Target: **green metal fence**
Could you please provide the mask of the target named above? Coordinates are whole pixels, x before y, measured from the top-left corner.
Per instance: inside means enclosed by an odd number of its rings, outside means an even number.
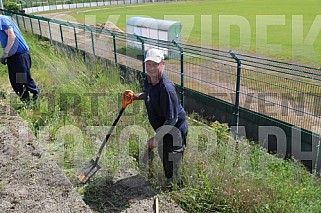
[[[163,41],[146,38],[120,32],[116,32],[91,26],[48,19],[40,17],[7,11],[7,15],[11,16],[17,23],[22,30],[31,32],[46,38],[53,42],[63,44],[99,57],[106,58],[115,63],[145,73],[144,54],[146,49],[156,47],[165,51],[167,56],[166,63],[166,74],[179,86],[182,104],[185,105],[185,90],[194,91],[208,99],[212,98],[233,107],[233,120],[232,125],[238,125],[239,117],[239,111],[254,113],[257,119],[269,119],[276,123],[301,128],[309,134],[319,134],[316,127],[321,126],[321,73],[320,69],[261,58],[253,56],[218,50],[185,44],[178,44],[174,41]]]
[[[236,105],[273,118],[310,130],[315,126],[321,126],[321,73],[320,69],[299,65],[280,62],[252,56],[227,52],[190,45],[145,38],[120,32],[115,32],[93,26],[87,26],[80,24],[66,22],[19,13],[7,12],[17,23],[21,29],[47,38],[52,42],[56,42],[105,58],[111,59],[115,62],[141,71],[145,69],[143,61],[144,51],[153,46],[160,48],[167,51],[167,73],[174,81],[183,88],[181,93],[183,98],[185,87],[192,89]]]

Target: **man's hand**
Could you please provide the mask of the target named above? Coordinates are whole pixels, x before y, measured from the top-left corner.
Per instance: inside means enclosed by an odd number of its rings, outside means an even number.
[[[146,144],[147,148],[150,150],[151,150],[157,147],[158,142],[157,141],[154,137],[150,139],[149,139]]]
[[[2,64],[5,65],[7,64],[8,53],[2,53],[4,54],[0,57],[2,58],[0,59]]]
[[[153,160],[155,156],[153,149],[156,147],[157,147],[157,142],[155,138],[154,137],[150,139],[146,142],[146,151],[145,149],[144,154],[142,158],[142,162],[146,167],[147,163],[151,163]]]

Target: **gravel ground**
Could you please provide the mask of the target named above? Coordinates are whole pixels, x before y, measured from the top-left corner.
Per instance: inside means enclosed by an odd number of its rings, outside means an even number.
[[[86,200],[86,194],[84,201],[74,188],[72,184],[46,150],[43,142],[38,140],[28,128],[25,122],[18,116],[10,115],[9,106],[5,112],[3,112],[4,104],[0,102],[0,177],[0,212],[30,213],[41,212],[59,213],[62,212],[119,212],[123,213],[128,212],[154,212],[154,205],[155,195],[159,200],[159,212],[167,213],[172,212],[179,213],[184,212],[181,208],[170,199],[168,194],[155,194],[150,185],[136,170],[130,169],[121,169],[108,183],[104,180],[103,187],[99,187],[99,183],[90,183],[96,186],[94,190],[100,196],[99,200],[106,200],[104,210],[97,208],[98,203]]]

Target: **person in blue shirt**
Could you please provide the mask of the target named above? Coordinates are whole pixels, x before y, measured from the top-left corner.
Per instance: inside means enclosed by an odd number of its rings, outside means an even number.
[[[9,78],[12,87],[15,92],[20,98],[24,103],[29,103],[30,99],[29,92],[33,94],[32,100],[36,100],[40,91],[40,90],[32,78],[30,70],[31,66],[31,59],[30,55],[29,48],[21,32],[17,26],[10,17],[3,15],[1,10],[0,15],[0,41],[2,46],[3,52],[0,60],[2,64],[8,66]]]
[[[176,184],[180,187],[182,186],[181,171],[181,166],[183,155],[186,145],[186,138],[188,130],[188,125],[185,111],[181,105],[176,92],[175,86],[171,80],[164,73],[165,65],[164,56],[161,50],[155,49],[151,49],[147,51],[145,59],[147,74],[144,85],[144,92],[140,93],[134,93],[134,100],[144,100],[146,107],[149,121],[156,133],[156,135],[147,141],[147,148],[151,150],[157,147],[159,155],[162,161],[165,174],[167,181],[166,185],[169,186]]]

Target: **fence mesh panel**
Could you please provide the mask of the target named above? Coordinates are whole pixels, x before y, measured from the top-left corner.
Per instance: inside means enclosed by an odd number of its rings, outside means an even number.
[[[157,48],[163,50],[166,55],[166,74],[177,84],[185,88],[189,88],[232,104],[236,103],[237,64],[229,52],[196,46],[140,37],[120,32],[114,32],[104,29],[72,23],[68,23],[24,14],[16,14],[8,12],[17,23],[21,29],[26,30],[50,39],[108,59],[114,62],[140,71],[144,71],[144,52],[150,48]],[[308,130],[313,131],[314,126],[321,126],[321,73],[320,69],[261,58],[242,54],[236,54],[241,61],[240,92],[240,106],[253,111]]]

